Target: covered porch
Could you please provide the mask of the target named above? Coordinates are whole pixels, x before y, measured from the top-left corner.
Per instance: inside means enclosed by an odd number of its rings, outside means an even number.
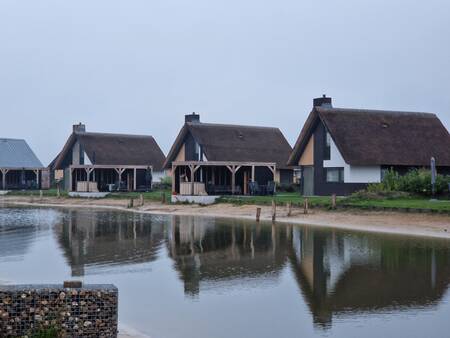
[[[68,191],[75,192],[109,192],[120,191],[124,192],[139,191],[150,191],[152,186],[152,178],[153,170],[151,166],[138,166],[126,165],[122,166],[112,165],[71,165],[67,170],[67,174],[66,187]]]
[[[0,189],[3,190],[24,190],[41,189],[42,171],[45,169],[41,168],[0,168],[0,180],[1,184]]]
[[[252,162],[205,161],[176,161],[172,163],[172,195],[179,195],[200,196],[213,195],[259,195],[272,194],[275,192],[276,170],[276,163]]]

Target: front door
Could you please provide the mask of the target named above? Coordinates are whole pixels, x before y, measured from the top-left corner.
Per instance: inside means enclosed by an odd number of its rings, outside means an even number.
[[[303,193],[304,196],[310,196],[314,195],[314,167],[310,166],[303,168],[303,175],[302,179]]]

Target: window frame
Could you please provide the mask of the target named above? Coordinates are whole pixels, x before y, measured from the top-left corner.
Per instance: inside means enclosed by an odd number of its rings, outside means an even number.
[[[328,167],[323,169],[325,169],[325,179],[326,183],[345,183],[344,180],[344,167]],[[329,181],[328,178],[328,172],[332,170],[337,170],[338,172],[338,181]]]

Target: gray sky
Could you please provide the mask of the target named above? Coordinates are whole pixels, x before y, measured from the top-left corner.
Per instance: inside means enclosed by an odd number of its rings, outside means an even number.
[[[450,2],[446,0],[290,0],[267,1],[261,0],[160,0],[73,0],[35,1],[0,0],[0,137],[26,138],[46,166],[60,150],[71,131],[72,123],[85,122],[89,131],[153,134],[166,154],[183,122],[184,113],[199,112],[204,122],[265,125],[280,127],[290,143],[294,143],[311,107],[313,98],[325,93],[333,97],[334,106],[436,112],[449,130],[450,123]]]

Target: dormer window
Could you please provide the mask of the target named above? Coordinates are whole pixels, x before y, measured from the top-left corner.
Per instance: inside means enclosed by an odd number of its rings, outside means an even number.
[[[331,158],[331,136],[329,132],[327,130],[325,138],[324,155],[324,160],[330,160]]]

